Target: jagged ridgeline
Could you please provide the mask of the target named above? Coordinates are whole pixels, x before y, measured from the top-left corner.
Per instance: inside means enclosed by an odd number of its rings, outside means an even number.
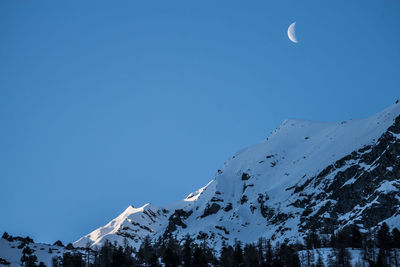
[[[292,119],[284,121],[269,137],[259,144],[241,150],[228,160],[217,172],[215,178],[204,187],[189,195],[186,199],[164,207],[158,207],[148,204],[140,208],[129,207],[119,216],[108,224],[83,237],[74,243],[75,247],[102,246],[106,240],[123,245],[125,242],[138,249],[147,235],[154,241],[161,237],[175,236],[179,241],[188,236],[200,243],[205,237],[209,245],[219,249],[223,243],[233,245],[236,239],[246,243],[256,242],[261,236],[273,242],[288,240],[290,244],[302,240],[311,233],[322,235],[328,235],[349,225],[358,225],[361,232],[373,231],[384,222],[391,228],[400,227],[400,104],[396,104],[369,118],[336,122],[318,122]]]
[[[215,178],[204,187],[188,195],[187,199],[162,207],[156,207],[150,204],[137,208],[130,206],[119,216],[106,225],[81,238],[73,244],[64,245],[59,241],[52,245],[34,243],[30,238],[13,237],[5,233],[0,240],[0,265],[18,266],[31,264],[53,266],[83,266],[89,263],[93,266],[139,266],[163,262],[167,266],[174,266],[178,263],[231,266],[239,263],[248,266],[263,266],[264,263],[291,266],[318,264],[332,265],[339,264],[398,264],[400,260],[400,202],[400,104],[396,104],[369,118],[336,122],[318,122],[299,120],[286,120],[263,142],[240,151],[228,160],[217,172]]]

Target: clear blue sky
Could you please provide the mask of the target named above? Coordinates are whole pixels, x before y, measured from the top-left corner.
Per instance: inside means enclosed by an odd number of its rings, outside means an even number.
[[[368,116],[394,103],[400,96],[400,1],[350,1],[240,1],[230,0],[174,1],[22,1],[2,0],[0,6],[0,229],[15,235],[29,235],[39,242],[72,242],[115,217],[129,205],[140,206],[148,202],[159,205],[175,202],[209,182],[226,159],[240,149],[261,141],[286,118],[298,118],[334,121]],[[296,20],[298,44],[291,43],[286,34],[288,26]]]

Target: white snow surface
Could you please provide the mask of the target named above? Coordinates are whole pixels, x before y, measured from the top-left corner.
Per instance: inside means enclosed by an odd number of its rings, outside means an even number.
[[[269,196],[268,207],[282,211],[296,214],[297,210],[292,206],[288,206],[292,192],[289,188],[293,186],[302,184],[307,179],[316,175],[329,165],[356,150],[368,145],[374,144],[400,114],[400,104],[396,104],[366,119],[354,119],[341,122],[319,122],[293,119],[285,120],[270,136],[260,143],[243,149],[226,162],[213,180],[204,187],[189,195],[186,199],[165,207],[159,208],[147,204],[140,208],[129,207],[119,216],[106,225],[83,237],[74,243],[75,247],[97,246],[102,244],[105,240],[116,241],[122,244],[125,236],[118,234],[123,227],[127,227],[129,233],[135,237],[127,240],[133,247],[138,247],[142,239],[147,235],[156,238],[164,232],[168,224],[168,218],[175,210],[180,209],[193,212],[190,216],[184,220],[186,228],[179,227],[176,233],[180,238],[187,234],[195,237],[200,231],[213,235],[223,237],[227,243],[232,243],[236,238],[244,242],[254,242],[261,236],[270,238],[278,225],[267,225],[258,208],[252,212],[250,207],[257,202],[259,192]],[[297,229],[299,223],[299,216],[287,220],[283,226],[288,229],[280,239],[287,238],[294,240],[301,238]],[[230,202],[233,208],[226,212],[221,210],[214,214],[207,216],[202,216],[207,206],[212,198],[217,198],[216,202],[224,208]],[[383,184],[380,190],[394,190],[393,185]],[[251,178],[245,181],[241,179],[243,173],[249,174]],[[248,197],[247,202],[241,204],[240,200],[244,194]],[[230,234],[225,234],[214,226],[222,227]],[[150,210],[156,216],[148,216]],[[214,245],[221,244],[219,239]]]

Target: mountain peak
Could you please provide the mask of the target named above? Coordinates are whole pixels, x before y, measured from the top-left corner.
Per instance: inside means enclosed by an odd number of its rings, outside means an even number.
[[[368,229],[385,221],[392,226],[400,221],[400,192],[399,184],[400,162],[396,161],[400,154],[400,140],[392,130],[400,128],[400,110],[400,104],[395,104],[366,119],[354,119],[338,122],[323,122],[292,119],[285,120],[267,139],[260,143],[241,150],[228,160],[217,172],[216,177],[205,186],[190,194],[182,201],[159,208],[148,203],[140,208],[128,207],[125,212],[105,226],[98,229],[74,243],[79,245],[89,241],[95,246],[107,240],[122,242],[125,238],[134,246],[139,246],[144,237],[148,235],[154,238],[171,234],[181,239],[187,234],[196,240],[199,235],[207,235],[209,242],[219,247],[222,242],[231,243],[236,239],[246,242],[255,242],[260,236],[275,241],[282,241],[286,238],[294,242],[301,239],[310,230],[326,233],[345,226],[347,222],[355,222]]]

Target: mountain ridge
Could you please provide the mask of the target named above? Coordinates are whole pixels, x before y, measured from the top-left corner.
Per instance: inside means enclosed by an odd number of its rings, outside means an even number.
[[[333,222],[335,227],[342,227],[346,216],[353,221],[361,216],[360,221],[371,227],[377,226],[382,220],[367,219],[368,204],[372,207],[377,204],[360,190],[357,200],[365,204],[363,209],[354,205],[347,207],[341,194],[347,194],[345,198],[351,198],[352,187],[367,188],[371,194],[378,194],[381,202],[386,198],[393,205],[380,206],[385,210],[393,209],[398,206],[400,199],[398,183],[400,173],[397,158],[388,159],[379,166],[387,165],[396,174],[385,173],[382,169],[380,184],[368,189],[368,182],[374,181],[371,158],[379,163],[385,148],[390,148],[396,157],[400,157],[399,145],[400,105],[395,104],[368,118],[334,122],[321,122],[293,119],[284,120],[270,135],[260,143],[243,149],[227,160],[218,171],[214,179],[205,186],[190,194],[183,200],[159,208],[148,203],[140,208],[129,207],[119,216],[106,225],[97,229],[74,243],[75,247],[100,246],[107,240],[119,243],[127,242],[137,248],[148,234],[153,239],[173,235],[182,238],[187,234],[196,239],[206,236],[209,242],[218,247],[222,242],[233,243],[235,239],[245,242],[252,242],[262,236],[279,242],[287,238],[292,241],[301,240],[309,230],[316,230],[321,233],[328,233],[335,229],[324,229],[316,227],[316,222],[322,222],[324,226]],[[400,215],[390,212],[393,225],[400,226]]]

